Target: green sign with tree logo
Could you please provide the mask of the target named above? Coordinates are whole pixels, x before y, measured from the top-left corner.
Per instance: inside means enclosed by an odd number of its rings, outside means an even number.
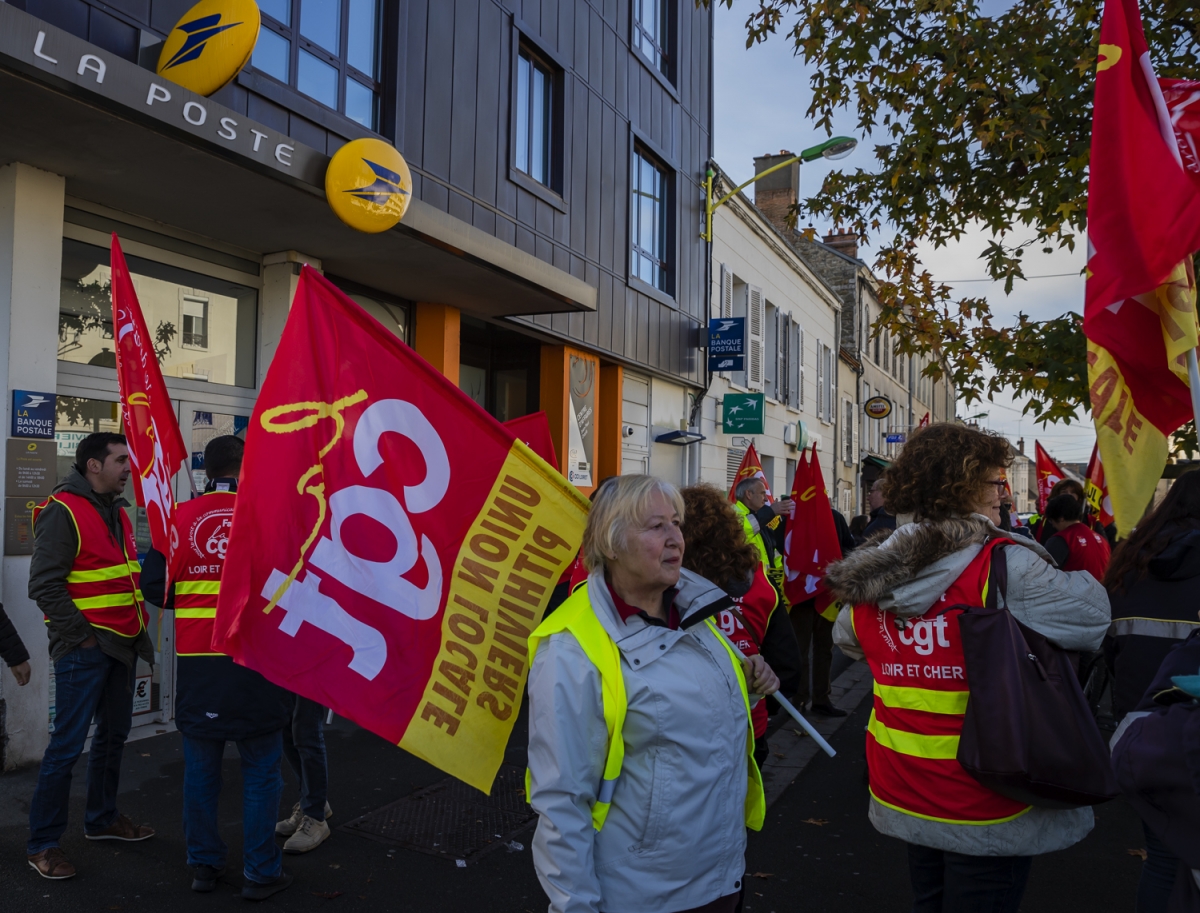
[[[763,434],[764,430],[765,395],[761,393],[738,394],[726,394],[723,399],[722,432],[729,434]]]

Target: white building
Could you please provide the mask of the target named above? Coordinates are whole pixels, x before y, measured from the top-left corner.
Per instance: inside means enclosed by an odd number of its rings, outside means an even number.
[[[764,215],[740,193],[715,212],[713,220],[712,269],[712,317],[745,317],[747,321],[746,371],[715,373],[704,401],[699,430],[707,438],[700,446],[700,478],[725,488],[731,484],[749,441],[753,441],[774,494],[789,493],[801,447],[816,442],[828,490],[834,492],[834,462],[837,451],[837,355],[840,300]],[[730,393],[763,393],[765,405],[763,434],[735,435],[722,432],[724,396]],[[734,183],[718,173],[728,187]]]

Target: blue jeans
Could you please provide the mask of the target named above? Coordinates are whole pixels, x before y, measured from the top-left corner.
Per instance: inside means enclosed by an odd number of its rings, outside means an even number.
[[[1179,860],[1143,821],[1144,838],[1147,852],[1147,857],[1142,866],[1137,895],[1137,913],[1166,913],[1175,883]]]
[[[282,739],[280,731],[236,742],[241,759],[243,786],[243,869],[246,880],[262,883],[273,881],[282,872],[282,853],[275,841],[275,826],[282,786],[281,767]],[[183,739],[184,761],[184,824],[188,866],[206,865],[220,870],[226,866],[227,846],[218,834],[218,802],[222,784],[222,760],[225,744],[223,740],[193,738],[185,735]]]
[[[54,730],[41,763],[37,786],[30,806],[30,836],[26,850],[31,855],[58,845],[67,826],[72,769],[82,753],[93,717],[97,725],[87,764],[87,792],[84,830],[93,834],[110,827],[117,815],[116,803],[123,748],[132,724],[133,670],[104,653],[98,645],[91,648],[75,647],[55,663],[56,702]]]
[[[975,856],[934,849],[909,843],[908,847],[910,878],[914,894],[913,913],[1017,913],[1030,873],[1032,856]]]
[[[304,813],[318,822],[325,820],[324,811],[327,797],[328,775],[326,750],[323,732],[326,710],[314,701],[296,695],[291,725],[284,729],[283,749],[291,768],[296,775],[300,786],[300,804]]]

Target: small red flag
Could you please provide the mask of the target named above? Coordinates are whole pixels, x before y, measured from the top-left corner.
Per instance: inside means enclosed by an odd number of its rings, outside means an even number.
[[[788,522],[788,531],[785,537],[785,557],[786,577],[784,587],[785,595],[792,606],[816,598],[816,610],[824,615],[833,599],[825,587],[824,576],[827,565],[843,557],[815,444],[810,459],[802,459],[796,471],[792,492],[795,510]]]
[[[761,479],[766,487],[766,504],[774,503],[769,481],[766,478],[761,461],[752,442],[747,448],[728,495],[730,503],[737,501],[735,493],[738,483],[748,478],[755,477]]]
[[[509,420],[503,424],[535,453],[553,467],[557,472],[560,468],[555,451],[547,416],[544,410]]]
[[[304,266],[278,348],[262,386],[248,429],[245,460],[218,603],[213,646],[281,686],[317,701],[475,787],[489,791],[517,716],[527,673],[527,637],[542,617],[555,583],[576,556],[586,519],[587,500],[513,434],[318,273]]]
[[[125,434],[131,463],[136,503],[145,509],[153,547],[164,555],[169,554],[170,532],[175,503],[171,481],[189,456],[181,434],[175,410],[165,386],[153,338],[149,334],[116,233],[112,234],[111,245],[111,290],[117,373]]]
[[[920,421],[918,427],[921,428],[927,427],[930,423],[930,413],[927,411],[924,416]]]
[[[1085,495],[1100,524],[1104,526],[1110,525],[1114,520],[1111,503],[1105,478],[1104,469],[1099,452],[1098,445],[1094,445],[1093,451],[1088,464],[1085,481]]]
[[[1039,514],[1044,513],[1047,501],[1055,484],[1067,477],[1065,473],[1039,442],[1035,442],[1036,464],[1036,479]]]

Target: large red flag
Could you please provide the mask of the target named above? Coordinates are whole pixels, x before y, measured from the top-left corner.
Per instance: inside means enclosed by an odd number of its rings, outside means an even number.
[[[250,421],[244,465],[217,611],[213,646],[284,687],[309,697],[484,791],[489,791],[518,711],[527,670],[527,637],[541,618],[554,586],[580,545],[588,504],[577,491],[514,435],[314,270],[304,266],[285,328]]]
[[[1055,484],[1067,477],[1065,473],[1039,442],[1035,442],[1036,464],[1036,483],[1038,502],[1038,514],[1044,513],[1047,501]]]
[[[756,477],[763,481],[766,488],[766,503],[773,503],[773,497],[770,487],[770,482],[766,478],[761,462],[753,443],[750,443],[746,450],[728,495],[730,502],[736,502],[736,486],[742,481],[748,478]]]
[[[1107,526],[1114,521],[1112,506],[1105,479],[1104,469],[1099,452],[1098,445],[1095,445],[1087,467],[1085,482],[1085,496],[1092,509],[1101,525]]]
[[[124,426],[131,463],[136,503],[145,509],[153,547],[165,555],[169,553],[170,532],[175,502],[170,481],[188,458],[175,411],[165,386],[153,339],[148,331],[117,236],[113,232],[111,244],[111,289],[117,372]]]
[[[1084,327],[1088,340],[1088,379],[1093,418],[1118,528],[1126,533],[1137,523],[1150,500],[1168,454],[1168,437],[1192,416],[1187,361],[1199,338],[1195,308],[1196,294],[1191,255],[1200,245],[1200,172],[1190,111],[1196,101],[1189,86],[1172,82],[1162,87],[1153,72],[1136,0],[1106,0],[1102,21],[1094,103],[1088,208],[1089,251]]]
[[[788,532],[785,538],[785,553],[786,581],[784,587],[786,598],[793,605],[812,599],[816,599],[816,610],[824,614],[830,611],[832,599],[825,586],[824,577],[826,565],[843,557],[816,448],[814,443],[810,461],[803,459],[797,469],[791,494],[796,509],[788,523]]]

